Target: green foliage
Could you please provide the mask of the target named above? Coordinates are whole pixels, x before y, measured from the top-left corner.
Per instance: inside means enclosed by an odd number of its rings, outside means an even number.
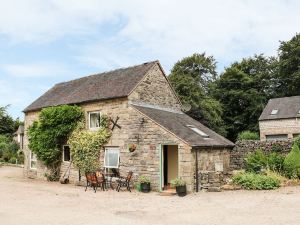
[[[254,55],[256,56],[244,59],[240,62],[235,62],[229,67],[225,69],[225,71],[215,83],[211,91],[216,99],[223,105],[223,117],[226,125],[227,137],[233,141],[237,139],[237,134],[245,130],[258,131],[258,119],[269,98],[272,97],[275,91],[271,83],[277,61],[273,58],[269,58],[262,55]]]
[[[171,75],[169,76],[169,80],[180,99],[183,104],[191,105],[191,110],[187,113],[196,120],[200,121],[207,126],[213,129],[217,132],[224,135],[225,131],[222,117],[223,109],[221,104],[215,99],[211,96],[209,91],[212,84],[215,80],[217,75],[216,68],[216,64],[215,59],[211,56],[206,56],[204,52],[203,54],[193,54],[192,56],[184,58],[175,64],[171,71]]]
[[[260,138],[259,139],[259,134],[256,132],[246,131],[242,131],[244,132],[239,133],[237,139],[237,140],[241,141],[242,140],[259,140]]]
[[[150,178],[143,175],[141,176],[139,176],[138,181],[139,184],[146,183],[150,183]]]
[[[275,189],[279,187],[280,185],[280,181],[277,177],[264,175],[253,173],[239,173],[235,175],[234,175],[232,179],[234,183],[241,186],[246,189],[253,190],[266,190]]]
[[[7,112],[8,106],[2,107],[0,105],[0,135],[3,135],[12,136],[13,134],[17,129],[20,124],[20,122],[17,118],[17,120],[15,120],[10,116],[9,116]]]
[[[56,170],[55,172],[51,173],[45,173],[44,176],[48,179],[46,180],[52,182],[55,181],[59,181],[60,176],[59,171]]]
[[[249,153],[245,159],[245,170],[248,172],[252,172],[257,173],[261,171],[267,167],[267,157],[261,149],[257,149],[255,152],[251,153]]]
[[[46,166],[52,169],[54,174],[60,162],[61,158],[61,145],[65,142],[67,138],[77,125],[78,121],[80,121],[83,117],[83,113],[80,107],[76,106],[63,105],[61,106],[51,107],[42,109],[39,115],[39,120],[34,122],[28,129],[29,142],[29,148],[36,154],[37,158],[43,162]]]
[[[183,186],[187,183],[181,178],[177,178],[173,180],[170,181],[172,182],[170,182],[172,187],[176,187]]]
[[[285,175],[289,178],[300,178],[300,150],[298,145],[296,144],[294,144],[291,151],[289,153],[286,157],[284,161],[284,171]]]
[[[264,153],[261,149],[257,149],[255,152],[248,154],[248,155],[245,160],[245,168],[247,172],[258,173],[264,170],[270,170],[278,172],[282,172],[283,170],[284,156],[278,153],[274,152],[272,152],[268,154]]]
[[[299,91],[300,81],[300,34],[296,34],[291,40],[285,42],[281,42],[279,49],[279,72],[276,80],[277,80],[276,88],[277,92],[277,96],[281,97],[288,96],[300,95],[300,89]]]
[[[82,171],[86,173],[87,172],[93,172],[100,168],[100,160],[99,162],[100,155],[100,150],[103,145],[107,143],[111,135],[111,133],[108,127],[108,120],[106,116],[102,115],[101,118],[101,126],[99,130],[95,131],[85,130],[85,124],[83,121],[78,124],[76,128],[72,133],[69,138],[68,143],[70,146],[73,164]]]
[[[1,157],[4,162],[10,162],[11,158],[18,158],[18,154],[19,146],[12,138],[11,136],[0,135],[0,159]]]

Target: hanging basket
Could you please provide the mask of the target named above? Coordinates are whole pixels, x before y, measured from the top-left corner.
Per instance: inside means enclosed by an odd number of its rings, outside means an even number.
[[[137,149],[137,145],[135,144],[129,144],[128,147],[129,152],[131,152],[131,153],[135,151]]]

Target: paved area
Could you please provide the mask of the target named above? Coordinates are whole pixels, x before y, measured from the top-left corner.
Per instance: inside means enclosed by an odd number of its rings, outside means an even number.
[[[129,193],[124,191],[119,193],[110,190],[105,192],[100,191],[95,194],[90,188],[86,193],[83,187],[77,187],[73,185],[64,185],[22,178],[22,168],[8,167],[0,167],[0,225],[13,225],[17,224],[28,225],[57,225],[62,224],[66,225],[131,224],[173,224],[234,225],[281,225],[300,225],[300,187],[287,187],[272,191],[231,191],[216,193],[205,193],[191,194],[183,198],[175,196],[160,196],[156,193],[143,194],[137,192]]]

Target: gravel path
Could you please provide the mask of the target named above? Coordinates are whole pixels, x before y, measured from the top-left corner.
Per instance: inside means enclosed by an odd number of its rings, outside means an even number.
[[[66,225],[131,224],[174,224],[233,225],[281,225],[300,225],[300,186],[283,188],[273,191],[231,191],[216,193],[209,193],[201,192],[197,194],[191,194],[183,198],[175,196],[170,197],[160,196],[156,193],[143,194],[136,192],[129,193],[124,191],[119,193],[110,190],[105,192],[99,191],[95,194],[90,188],[86,193],[83,187],[77,187],[73,185],[64,185],[22,178],[22,168],[8,167],[0,167],[0,225],[20,224],[25,225],[57,225],[62,224]]]

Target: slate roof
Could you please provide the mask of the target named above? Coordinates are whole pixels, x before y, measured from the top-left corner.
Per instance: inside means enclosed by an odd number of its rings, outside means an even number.
[[[233,147],[234,145],[232,142],[223,137],[192,118],[185,114],[181,112],[172,112],[143,106],[131,105],[136,109],[172,133],[179,138],[183,140],[191,146],[194,147]],[[194,131],[187,125],[190,125],[200,130],[209,136],[209,138],[205,138]]]
[[[127,97],[144,76],[158,61],[154,61],[131,67],[119,69],[112,71],[97,74],[84,77],[70,81],[57,84],[28,106],[24,111],[25,112],[38,110],[45,107],[67,104],[75,104],[100,100],[110,99],[123,97]]]
[[[300,117],[300,114],[298,113],[300,109],[300,96],[294,96],[290,97],[287,97],[270,99],[267,104],[258,120],[269,120],[280,119],[291,118]],[[272,110],[274,110],[276,109],[278,110],[277,114],[273,115],[271,115]]]

